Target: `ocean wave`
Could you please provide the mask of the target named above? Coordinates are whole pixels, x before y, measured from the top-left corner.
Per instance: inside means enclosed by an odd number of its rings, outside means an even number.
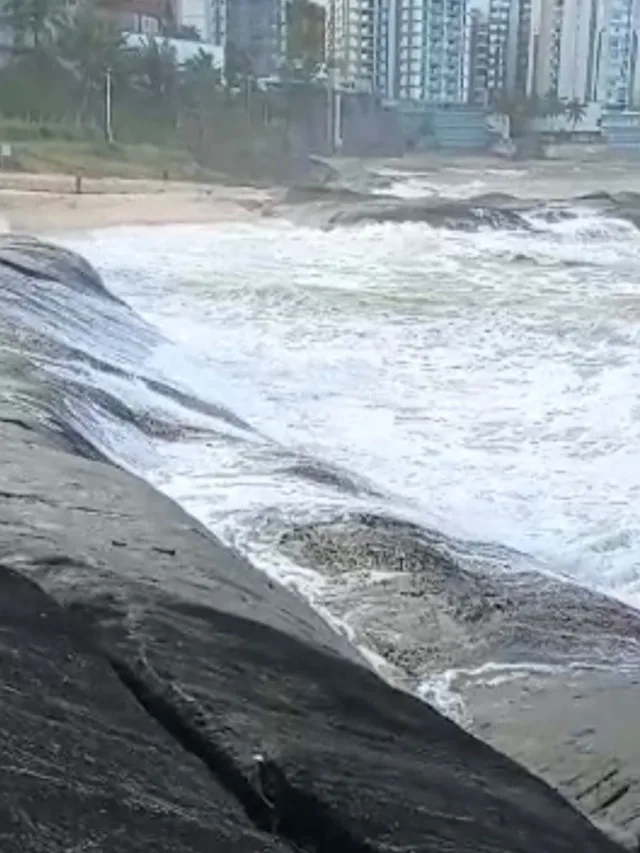
[[[543,233],[555,224],[579,220],[590,211],[603,219],[628,223],[636,229],[640,227],[640,194],[631,192],[619,193],[595,192],[555,201],[522,198],[508,193],[496,192],[476,194],[466,197],[443,195],[435,192],[419,197],[405,197],[359,192],[341,188],[324,187],[317,189],[292,189],[281,199],[280,208],[300,221],[315,223],[327,229],[370,223],[423,223],[432,227],[460,231],[492,230]]]
[[[159,372],[152,355],[165,342],[160,334],[108,291],[96,273],[76,255],[24,238],[4,237],[1,246],[0,326],[6,358],[18,358],[35,408],[69,446],[85,456],[107,457],[125,465],[120,438],[124,430],[157,443],[186,442],[193,438],[240,442],[247,449],[257,439],[270,455],[267,475],[305,481],[325,495],[346,495],[373,509],[338,513],[330,499],[323,515],[320,502],[305,513],[311,517],[295,523],[292,512],[273,513],[274,522],[261,543],[242,543],[250,554],[266,543],[262,559],[277,562],[279,555],[324,581],[313,603],[336,625],[346,625],[351,639],[385,662],[398,682],[413,690],[441,671],[481,666],[487,660],[510,665],[533,660],[543,665],[570,665],[578,661],[614,665],[637,653],[640,640],[640,615],[623,604],[538,570],[528,556],[490,542],[468,542],[383,513],[384,492],[352,473],[260,435],[245,419],[214,399],[205,399],[170,375]],[[247,522],[254,535],[259,527],[261,508]]]

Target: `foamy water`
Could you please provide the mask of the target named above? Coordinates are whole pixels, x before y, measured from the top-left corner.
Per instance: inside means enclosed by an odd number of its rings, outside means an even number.
[[[640,380],[640,238],[630,226],[583,213],[579,219],[545,226],[545,234],[435,231],[423,225],[380,225],[326,232],[281,223],[112,229],[67,239],[100,269],[109,286],[176,343],[155,349],[152,368],[233,411],[257,430],[238,443],[230,427],[204,439],[144,445],[124,432],[104,436],[114,452],[181,503],[227,541],[246,550],[261,567],[302,591],[331,621],[332,581],[277,554],[271,535],[292,518],[316,518],[342,507],[376,504],[449,533],[518,549],[548,566],[640,606],[640,404],[637,391]],[[329,485],[290,476],[287,464],[301,456],[338,465],[375,489],[381,497],[354,497]],[[122,386],[122,395],[143,392]]]

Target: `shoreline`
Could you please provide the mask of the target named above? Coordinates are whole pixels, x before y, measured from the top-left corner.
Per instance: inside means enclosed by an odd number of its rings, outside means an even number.
[[[336,174],[330,184],[313,188],[298,187],[301,201],[291,201],[291,188],[280,186],[262,187],[221,183],[215,184],[141,178],[83,177],[81,194],[76,193],[76,175],[65,173],[15,173],[0,171],[0,232],[49,235],[71,231],[140,225],[213,224],[224,222],[259,222],[265,217],[281,217],[286,220],[315,223],[327,212],[339,209],[345,193],[366,196],[373,206],[396,205],[400,211],[435,200],[434,196],[422,195],[414,198],[370,193],[384,173],[410,177],[412,172],[424,179],[433,176],[442,203],[463,203],[470,197],[513,196],[512,202],[533,203],[576,201],[582,196],[633,193],[640,194],[640,169],[629,175],[624,162],[561,164],[553,161],[505,163],[488,158],[469,160],[419,158],[396,160],[335,159],[326,161]],[[458,195],[459,188],[469,188],[471,180],[479,186],[469,195]],[[345,205],[343,212],[348,223],[351,205]]]
[[[81,195],[75,192],[75,177],[71,175],[10,174],[0,172],[0,232],[53,234],[68,231],[140,225],[202,224],[235,221],[251,221],[259,217],[262,207],[277,198],[277,191],[250,187],[155,181],[143,179],[99,178],[83,179]]]

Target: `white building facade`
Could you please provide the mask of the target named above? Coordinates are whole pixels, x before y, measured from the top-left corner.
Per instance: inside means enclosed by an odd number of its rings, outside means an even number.
[[[607,106],[622,108],[640,104],[640,72],[638,60],[638,49],[640,34],[640,0],[535,0],[534,14],[535,68],[531,83],[531,91],[540,97],[549,95],[565,100],[576,100],[584,104],[598,102]]]
[[[481,10],[476,8],[469,11],[467,25],[467,34],[465,52],[468,59],[468,102],[478,105],[486,105],[488,98],[487,78],[488,68],[488,20]]]
[[[535,0],[490,0],[487,23],[487,88],[489,93],[498,93],[510,95],[523,95],[529,93],[533,59],[533,29]]]
[[[341,87],[363,92],[373,92],[376,87],[376,71],[377,37],[381,13],[379,0],[333,0],[327,19],[326,35],[327,39],[326,52],[328,65],[332,68],[336,81]]]
[[[565,0],[561,27],[559,61],[557,72],[557,94],[559,98],[587,103],[597,99],[598,61],[602,46],[602,20],[603,6],[601,0]]]
[[[209,41],[210,29],[209,0],[175,0],[176,17],[179,24],[186,27],[192,27],[197,30],[203,41]]]
[[[638,105],[640,93],[640,82],[638,78],[638,43],[640,32],[640,0],[608,0],[604,7],[599,48],[596,99],[607,105],[620,107]]]
[[[440,103],[462,103],[468,99],[469,67],[468,45],[469,31],[466,0],[381,0],[376,51],[376,84],[380,91],[389,98]]]
[[[208,38],[213,44],[223,46],[226,44],[227,32],[227,0],[207,0],[208,4]]]

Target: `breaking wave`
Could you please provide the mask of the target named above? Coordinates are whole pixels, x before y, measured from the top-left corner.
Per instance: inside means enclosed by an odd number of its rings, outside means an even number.
[[[297,212],[299,220],[318,224],[326,228],[360,225],[364,223],[423,223],[433,228],[467,231],[486,229],[535,233],[544,233],[550,224],[562,222],[579,222],[589,216],[597,217],[600,223],[609,221],[627,223],[634,228],[640,227],[640,194],[631,192],[612,194],[603,192],[586,194],[555,202],[535,199],[523,199],[511,194],[495,192],[456,197],[449,191],[445,196],[435,190],[408,197],[395,197],[390,193],[374,194],[342,189],[323,188],[319,189],[292,189],[284,196],[279,209]],[[271,206],[267,212],[273,215],[274,210]]]
[[[474,541],[417,520],[409,502],[353,472],[263,432],[218,399],[222,395],[206,365],[172,343],[106,288],[99,276],[79,255],[27,239],[5,236],[0,245],[0,347],[6,367],[20,382],[4,386],[4,395],[20,393],[46,424],[67,438],[78,452],[113,460],[163,487],[163,464],[173,445],[196,459],[204,448],[222,448],[220,478],[239,470],[245,479],[260,479],[273,488],[274,499],[239,512],[232,499],[218,511],[214,532],[280,581],[301,589],[327,619],[366,650],[380,672],[407,688],[433,698],[427,686],[452,671],[492,664],[505,666],[618,665],[638,652],[640,621],[637,612],[618,601],[576,585],[525,554],[495,542]],[[528,233],[551,221],[593,224],[587,215],[532,211],[504,214]]]

